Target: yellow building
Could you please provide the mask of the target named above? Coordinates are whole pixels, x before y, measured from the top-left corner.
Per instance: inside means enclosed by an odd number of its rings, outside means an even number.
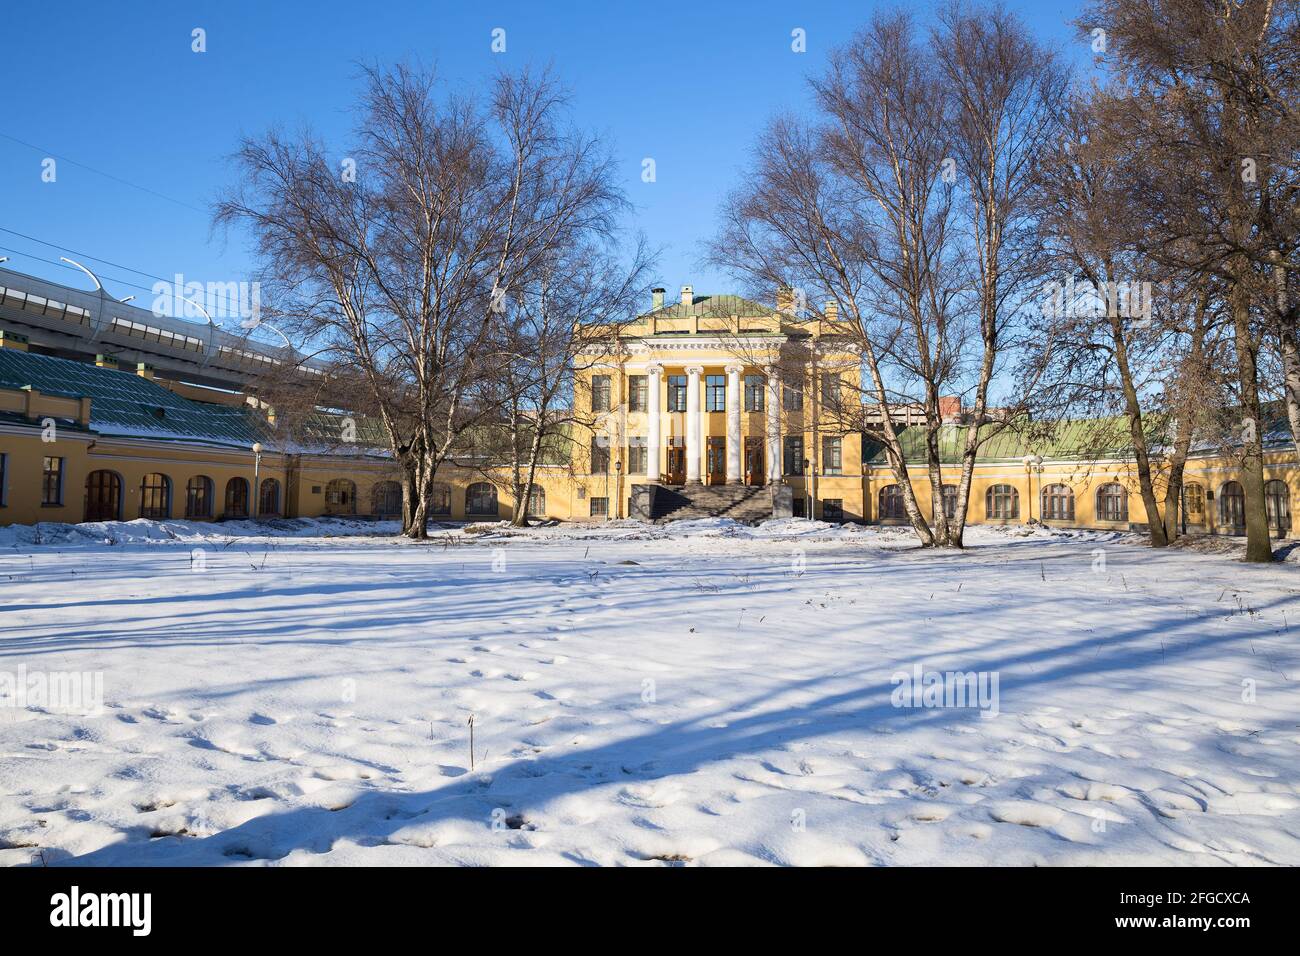
[[[36,291],[0,286],[0,524],[146,518],[207,519],[344,514],[395,517],[401,513],[401,490],[388,455],[377,449],[304,448],[278,439],[272,413],[250,392],[260,365],[274,360],[207,329],[41,282]],[[827,323],[795,318],[790,300],[768,306],[736,296],[695,296],[688,285],[671,304],[655,289],[651,310],[618,329],[615,344],[580,357],[574,400],[578,419],[568,451],[541,466],[529,513],[558,520],[661,519],[709,515],[751,520],[785,515],[886,524],[906,523],[901,496],[878,446],[864,438],[859,363],[850,342],[835,333],[832,308]],[[1131,530],[1146,525],[1133,465],[1121,452],[1100,461],[1066,440],[1036,449],[1008,430],[983,447],[973,478],[968,517],[971,524],[1040,521],[1053,526]],[[1229,459],[1207,451],[1188,462],[1182,523],[1188,533],[1242,534],[1244,506],[1237,470]],[[506,470],[462,465],[445,468],[435,494],[434,518],[489,521],[512,517]],[[1294,449],[1282,428],[1268,445],[1266,501],[1275,538],[1291,535],[1290,497],[1298,491]],[[957,483],[960,424],[944,434],[945,481]],[[929,481],[919,463],[910,469],[921,509],[932,511]],[[893,411],[907,443],[920,435],[907,427],[907,410]]]
[[[664,304],[663,290],[655,290],[651,311],[619,330],[617,346],[584,356],[574,400],[588,405],[592,422],[575,474],[588,517],[639,515],[654,518],[716,512],[749,519],[772,516],[772,489],[786,486],[793,514],[837,520],[860,520],[864,477],[861,432],[854,429],[850,405],[858,402],[859,362],[844,339],[816,321],[801,321],[785,313],[792,303],[778,302],[781,311],[732,295],[696,297],[687,285],[676,303]],[[657,489],[640,513],[629,499],[634,487]],[[676,488],[682,491],[667,495],[657,490]]]

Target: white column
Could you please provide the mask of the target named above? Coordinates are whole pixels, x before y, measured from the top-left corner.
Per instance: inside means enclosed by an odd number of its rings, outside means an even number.
[[[660,400],[661,378],[663,370],[661,365],[653,364],[647,367],[647,379],[648,401],[647,409],[648,421],[647,448],[647,480],[651,483],[659,483],[661,475],[660,461],[662,441],[660,419]]]
[[[740,375],[743,367],[739,363],[726,366],[727,379],[726,414],[727,467],[726,482],[730,485],[739,484],[742,480],[741,394]]]
[[[779,371],[776,366],[769,366],[767,370],[767,432],[768,460],[767,464],[769,485],[778,483],[782,475],[780,412],[781,393]]]
[[[701,484],[701,408],[700,384],[703,368],[699,366],[687,367],[688,385],[686,423],[686,480],[688,484]]]

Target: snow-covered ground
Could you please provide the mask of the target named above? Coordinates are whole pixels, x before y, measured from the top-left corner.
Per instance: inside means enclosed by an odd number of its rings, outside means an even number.
[[[1154,554],[1126,535],[975,530],[964,554],[920,552],[906,532],[789,521],[748,529],[722,521],[509,530],[485,527],[439,531],[431,543],[408,543],[367,522],[318,521],[226,526],[141,522],[0,529],[0,674],[38,682],[69,671],[103,676],[99,713],[63,713],[30,700],[0,702],[0,863],[9,864],[890,864],[1300,864],[1300,583],[1294,563],[1261,568],[1186,549]],[[970,674],[984,696],[905,708],[905,675]]]

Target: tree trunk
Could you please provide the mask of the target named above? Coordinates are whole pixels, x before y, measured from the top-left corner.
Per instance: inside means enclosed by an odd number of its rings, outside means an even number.
[[[1128,359],[1127,344],[1121,318],[1113,313],[1109,319],[1116,361],[1120,377],[1131,441],[1138,471],[1140,491],[1147,520],[1151,547],[1165,547],[1169,542],[1155,494],[1149,452],[1145,434],[1142,410]]]
[[[427,524],[430,516],[433,478],[427,459],[423,454],[412,454],[406,463],[403,490],[404,536],[413,540],[426,540],[428,536]]]
[[[543,430],[540,420],[534,429],[526,464],[526,478],[520,475],[517,463],[515,467],[516,479],[516,497],[514,513],[512,517],[512,526],[524,527],[528,525],[528,509],[534,484],[537,465],[542,444]]]
[[[1186,390],[1192,387],[1187,377],[1202,368],[1207,325],[1205,316],[1208,305],[1208,295],[1202,295],[1198,305],[1196,323],[1192,330],[1188,350],[1178,377],[1181,402],[1174,407],[1180,410],[1175,423],[1172,449],[1170,456],[1170,473],[1166,492],[1163,519],[1167,541],[1172,542],[1183,534],[1181,522],[1184,476],[1196,422],[1192,412],[1192,402],[1187,400]]]
[[[1275,261],[1273,267],[1278,323],[1278,337],[1283,369],[1283,388],[1284,402],[1295,449],[1300,455],[1300,341],[1297,336],[1296,317],[1288,292],[1286,270]],[[1273,259],[1281,258],[1279,254],[1274,253]]]
[[[1245,517],[1247,536],[1245,561],[1265,563],[1273,560],[1264,495],[1262,432],[1264,426],[1258,386],[1258,343],[1252,328],[1248,290],[1241,280],[1232,280],[1229,293],[1232,313],[1242,416],[1242,482],[1245,498]]]

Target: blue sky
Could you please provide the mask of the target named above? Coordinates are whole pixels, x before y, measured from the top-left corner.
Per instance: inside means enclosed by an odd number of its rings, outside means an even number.
[[[329,140],[346,144],[356,90],[355,63],[414,59],[435,66],[450,86],[477,89],[500,68],[550,64],[574,94],[574,120],[607,139],[636,212],[633,223],[663,252],[658,277],[670,290],[689,282],[701,293],[726,289],[727,279],[700,263],[700,243],[712,234],[717,205],[740,178],[752,142],[772,112],[807,108],[806,78],[821,71],[829,50],[849,37],[876,4],[861,2],[523,2],[266,2],[152,2],[51,5],[47,0],[5,0],[0,81],[5,122],[0,127],[0,230],[0,254],[11,257],[6,266],[76,285],[89,282],[57,261],[61,253],[84,259],[120,297],[181,271],[190,282],[243,280],[251,265],[244,235],[213,235],[208,205],[234,174],[227,158],[242,134],[307,122]],[[1010,2],[1042,39],[1078,64],[1090,56],[1069,25],[1080,7],[1074,3]],[[191,30],[206,29],[207,53],[191,52]],[[791,30],[806,30],[807,53],[791,52]],[[642,183],[641,162],[654,157],[658,181]],[[492,29],[506,30],[506,53],[491,52]],[[42,160],[56,158],[56,181],[42,182]],[[906,4],[924,19],[929,3]]]

